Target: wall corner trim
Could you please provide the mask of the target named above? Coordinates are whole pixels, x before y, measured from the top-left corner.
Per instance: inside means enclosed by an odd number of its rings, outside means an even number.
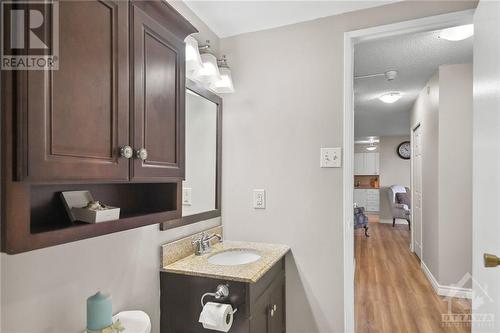
[[[437,295],[447,297],[464,298],[468,299],[472,299],[472,289],[468,288],[464,288],[455,286],[440,285],[439,283],[428,268],[422,260],[421,263],[421,268],[427,278],[428,279]]]

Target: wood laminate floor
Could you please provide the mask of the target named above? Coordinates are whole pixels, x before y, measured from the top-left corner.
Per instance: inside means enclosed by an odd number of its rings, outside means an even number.
[[[365,237],[363,231],[359,229],[355,231],[356,274],[355,279],[355,300],[357,333],[378,332],[388,333],[419,332],[427,333],[442,332],[471,332],[468,323],[456,324],[448,326],[442,324],[442,314],[448,313],[448,303],[445,298],[437,295],[421,269],[419,259],[408,250],[410,237],[407,225],[396,225],[393,229],[392,224],[378,223],[369,223],[369,238]],[[454,299],[451,306],[453,313],[470,313],[470,302],[466,300]]]

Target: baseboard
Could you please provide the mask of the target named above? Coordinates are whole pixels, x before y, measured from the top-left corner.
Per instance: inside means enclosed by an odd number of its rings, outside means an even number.
[[[380,218],[380,223],[392,224],[393,222],[392,218],[390,219],[386,219]],[[406,220],[402,219],[396,219],[396,224],[406,224],[407,226],[408,222]]]
[[[438,295],[448,297],[463,298],[472,299],[472,289],[453,286],[440,285],[436,279],[428,268],[422,260],[421,263],[421,268],[424,273],[431,284],[434,290]]]

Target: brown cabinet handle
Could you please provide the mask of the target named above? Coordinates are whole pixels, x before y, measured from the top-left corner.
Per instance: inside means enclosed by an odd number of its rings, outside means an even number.
[[[129,146],[128,145],[120,148],[120,156],[125,158],[130,159],[133,155],[133,149]]]

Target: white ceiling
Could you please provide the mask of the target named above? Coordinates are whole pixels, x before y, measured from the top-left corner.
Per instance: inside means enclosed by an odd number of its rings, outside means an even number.
[[[234,1],[184,0],[187,6],[203,21],[208,25],[211,30],[221,38],[249,32],[253,32],[315,19],[367,8],[379,6],[398,1],[394,0],[360,1],[361,0],[340,1],[253,1]]]
[[[436,71],[440,65],[447,64],[472,63],[473,50],[473,37],[459,42],[453,42],[437,38],[439,31],[433,31],[407,35],[402,35],[360,43],[355,46],[355,76],[380,73],[393,69],[400,71],[396,80],[389,82],[383,77],[356,79],[354,83],[355,97],[355,133],[356,137],[399,135],[409,134],[410,118],[410,110],[418,94]],[[401,91],[404,95],[400,100],[392,104],[386,104],[378,100],[379,96],[390,91]]]

